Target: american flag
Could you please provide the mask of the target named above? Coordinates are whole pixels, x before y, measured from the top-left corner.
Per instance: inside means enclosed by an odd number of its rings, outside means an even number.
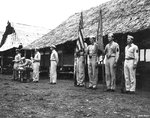
[[[78,51],[84,49],[85,47],[83,33],[83,13],[81,12],[80,20],[79,23],[78,36],[77,45],[76,50]]]

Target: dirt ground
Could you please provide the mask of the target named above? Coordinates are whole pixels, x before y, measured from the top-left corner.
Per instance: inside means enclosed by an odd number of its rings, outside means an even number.
[[[0,118],[150,118],[150,92],[138,90],[135,95],[121,94],[119,89],[113,93],[103,91],[103,87],[100,83],[97,90],[91,90],[84,87],[74,87],[73,80],[58,80],[58,82],[55,86],[48,83],[49,82],[48,78],[46,79],[42,79],[37,83],[22,83],[15,81],[10,80],[11,75],[0,75]]]

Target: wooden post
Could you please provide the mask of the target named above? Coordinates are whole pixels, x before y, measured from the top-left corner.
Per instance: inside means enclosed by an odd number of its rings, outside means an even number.
[[[3,66],[3,53],[1,56],[1,68],[0,73],[3,73],[3,68],[2,70]]]
[[[102,52],[102,54],[104,54],[104,50],[103,39],[103,31],[102,18],[102,11],[100,8],[99,15],[99,19],[97,20],[99,20],[98,24],[97,37],[97,41],[99,46],[99,50],[103,51]],[[104,59],[102,62],[102,77],[103,87],[103,91],[104,89],[105,80],[104,69],[105,69],[104,66]]]

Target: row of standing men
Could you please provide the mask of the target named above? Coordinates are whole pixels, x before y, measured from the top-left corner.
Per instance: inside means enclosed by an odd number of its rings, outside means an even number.
[[[74,67],[77,82],[77,86],[84,86],[85,74],[85,64],[86,62],[85,55],[87,55],[88,72],[89,82],[89,87],[87,88],[93,89],[97,89],[98,75],[98,44],[99,43],[95,42],[95,37],[90,37],[90,40],[91,44],[87,46],[86,50],[81,50],[77,52],[76,51],[75,58],[75,69]],[[129,35],[127,37],[127,45],[125,48],[125,56],[124,67],[125,87],[126,93],[135,93],[136,87],[136,69],[138,61],[138,46],[136,46],[133,42],[134,37]],[[111,32],[108,36],[108,40],[109,42],[106,46],[104,51],[105,69],[105,78],[107,89],[106,91],[115,91],[116,87],[116,68],[119,57],[120,52],[118,43],[117,43],[113,41],[114,37],[112,33]],[[57,66],[59,59],[58,60],[58,55],[55,49],[57,48],[53,44],[50,48],[52,51],[50,58],[50,66],[49,70],[50,83],[52,84],[56,84],[57,80]],[[41,56],[38,50],[36,48],[35,50],[35,54],[34,58],[31,58],[32,65],[33,69],[33,82],[38,82],[39,80],[39,71]],[[14,80],[16,75],[16,74],[21,58],[21,54],[17,50],[14,62]],[[25,63],[22,65],[27,66],[27,58],[25,62]]]
[[[85,85],[85,68],[86,60],[87,58],[88,71],[89,83],[88,88],[93,89],[97,89],[98,77],[98,64],[99,60],[98,55],[98,44],[95,40],[95,37],[91,36],[93,37],[90,37],[90,45],[87,46],[85,50],[81,50],[76,52],[75,55],[76,56],[75,61],[75,72],[76,76],[77,86],[81,86],[81,87]],[[123,72],[124,70],[125,86],[125,90],[122,90],[123,93],[132,93],[134,94],[136,90],[136,69],[139,57],[138,50],[138,46],[133,43],[134,36],[128,35],[127,38],[127,45],[125,48],[125,54],[124,67]],[[116,70],[117,64],[119,57],[120,51],[118,43],[113,41],[114,40],[114,36],[111,32],[109,35],[108,33],[108,39],[109,43],[105,46],[103,57],[103,59],[105,66],[105,77],[106,87],[107,87],[106,91],[110,91],[114,92],[116,88]]]

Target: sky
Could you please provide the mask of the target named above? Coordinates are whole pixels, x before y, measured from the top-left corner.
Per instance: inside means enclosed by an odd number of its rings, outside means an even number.
[[[19,23],[36,26],[44,27],[49,29],[53,29],[66,20],[72,15],[75,13],[80,12],[84,10],[91,9],[89,8],[94,7],[111,0],[0,0],[0,31],[4,31],[7,24],[8,19],[10,22]]]

